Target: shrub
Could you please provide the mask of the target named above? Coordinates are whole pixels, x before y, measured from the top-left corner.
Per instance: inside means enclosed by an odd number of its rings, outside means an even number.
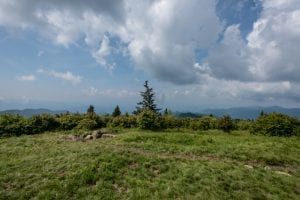
[[[96,128],[97,128],[97,122],[95,120],[87,118],[83,118],[85,119],[80,120],[77,126],[75,127],[78,129],[88,130],[92,130]]]
[[[0,136],[18,136],[22,134],[24,134],[24,128],[26,124],[26,119],[19,115],[7,114],[2,114],[4,115],[0,115]]]
[[[172,115],[163,115],[165,116],[161,117],[161,125],[160,125],[162,129],[171,129],[178,128],[182,127],[183,124],[181,119],[179,119]]]
[[[50,115],[46,114],[41,114],[43,115],[37,115],[33,116],[27,120],[26,124],[24,128],[25,130],[24,129],[25,134],[35,134],[53,130],[57,129],[59,127],[59,123],[56,119],[56,118]]]
[[[229,133],[230,132],[235,129],[234,123],[230,116],[228,115],[226,115],[224,116],[218,120],[218,129],[220,129],[225,132]]]
[[[274,136],[288,136],[295,135],[296,133],[297,128],[297,124],[299,124],[298,120],[287,115],[286,115],[279,113],[272,113],[270,114],[264,114],[258,117],[252,126],[250,132],[254,134],[256,133],[265,135]]]
[[[102,118],[103,120],[104,125],[103,123],[103,125],[104,127],[108,127],[111,123],[113,119],[113,117],[108,114],[105,114]]]
[[[91,115],[87,114],[82,117],[85,118],[92,120],[96,122],[96,124],[95,128],[101,128],[105,126],[105,122],[103,118],[103,117],[100,116],[95,114],[93,115]]]
[[[236,122],[236,126],[238,130],[249,130],[251,127],[253,123],[253,121],[247,120],[239,120]]]
[[[180,124],[182,128],[190,128],[190,125],[192,121],[192,118],[179,118],[178,121],[180,121]]]
[[[21,116],[17,115],[7,114],[5,114],[0,116],[0,135],[4,135],[17,136],[24,134],[28,134],[27,135],[40,133],[57,129],[59,127],[59,123],[54,116],[49,115],[45,114],[41,115],[36,115],[31,117],[27,119]]]
[[[160,119],[158,115],[153,111],[148,109],[143,109],[138,115],[137,121],[138,125],[139,128],[143,129],[152,130],[156,130],[160,128]]]
[[[83,119],[83,117],[79,114],[70,114],[66,113],[68,114],[64,114],[59,117],[58,120],[60,124],[60,129],[63,130],[70,130],[76,127],[81,119]]]
[[[132,128],[137,127],[137,118],[134,116],[117,116],[112,119],[111,123],[110,123],[112,127],[117,127],[128,128]]]
[[[212,117],[210,117],[204,116],[206,117],[202,117],[197,119],[192,119],[191,123],[190,124],[190,128],[194,130],[207,130],[216,128],[216,119]]]

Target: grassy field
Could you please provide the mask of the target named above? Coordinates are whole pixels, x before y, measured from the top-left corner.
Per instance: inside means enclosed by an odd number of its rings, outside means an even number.
[[[136,130],[124,130],[117,137],[87,141],[73,141],[64,139],[65,133],[48,133],[37,135],[6,138],[0,138],[0,199],[150,199],[300,199],[300,137],[281,138],[250,135],[246,132],[235,132],[228,134],[216,131],[198,132],[143,132]]]

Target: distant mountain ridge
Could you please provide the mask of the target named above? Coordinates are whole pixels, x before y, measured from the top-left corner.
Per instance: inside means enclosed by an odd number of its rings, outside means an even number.
[[[273,106],[271,107],[237,107],[222,109],[206,109],[202,111],[202,113],[207,115],[211,114],[217,116],[229,115],[233,118],[246,119],[253,119],[257,118],[262,111],[265,113],[277,112],[285,114],[291,116],[300,118],[300,108],[286,108],[278,106]]]
[[[286,108],[277,106],[273,106],[271,107],[238,107],[219,109],[206,109],[201,112],[175,112],[174,114],[179,117],[188,117],[195,118],[204,115],[212,115],[220,117],[224,115],[229,115],[233,118],[240,119],[253,119],[257,118],[262,111],[265,113],[278,112],[292,116],[300,118],[300,108]],[[41,108],[39,109],[25,109],[21,110],[15,109],[0,111],[0,114],[9,113],[14,114],[18,114],[22,116],[29,117],[34,115],[43,114],[59,114],[69,112],[66,110],[54,111],[49,109]]]
[[[21,110],[15,109],[0,111],[0,114],[4,114],[7,113],[12,114],[16,114],[26,117],[30,117],[34,115],[45,114],[59,114],[68,112],[66,111],[55,111],[47,109],[41,108],[37,109],[25,109]]]

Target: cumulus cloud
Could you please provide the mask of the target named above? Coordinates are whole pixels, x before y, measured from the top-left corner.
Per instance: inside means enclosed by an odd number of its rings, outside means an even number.
[[[261,4],[262,9],[248,35],[244,36],[240,28],[245,24],[229,24],[224,22],[216,12],[216,4],[221,1],[213,0],[202,1],[196,0],[154,0],[101,1],[87,0],[83,2],[79,0],[55,0],[51,1],[37,0],[0,0],[0,26],[11,27],[19,27],[25,29],[36,30],[43,36],[67,48],[79,41],[84,41],[96,62],[111,71],[116,67],[114,63],[111,63],[109,57],[115,53],[113,40],[119,40],[121,45],[117,48],[124,49],[137,68],[144,70],[160,80],[167,81],[181,85],[199,83],[198,89],[208,95],[226,94],[248,98],[261,95],[272,96],[287,94],[298,98],[300,94],[298,87],[300,80],[300,57],[297,52],[300,47],[300,0],[251,0],[253,5]],[[75,84],[80,82],[82,77],[74,75],[70,71],[65,72],[47,71],[47,75],[69,81]],[[239,13],[247,8],[250,1],[240,1],[234,10]],[[207,51],[208,55],[202,58],[197,57],[196,52],[202,50]],[[190,94],[194,91],[184,90],[183,94]],[[91,94],[99,94],[98,90],[91,90]],[[225,6],[232,5],[226,1]]]
[[[137,67],[146,71],[160,79],[180,84],[197,82],[197,75],[194,67],[195,55],[195,50],[200,49],[207,48],[217,41],[218,35],[222,28],[218,18],[215,12],[215,1],[203,1],[191,0],[187,3],[179,0],[158,1],[140,1],[136,0],[122,1],[94,1],[90,0],[83,3],[80,1],[57,1],[27,0],[20,2],[16,0],[2,0],[0,4],[1,11],[0,24],[7,26],[12,26],[26,28],[37,28],[42,35],[50,39],[56,43],[68,47],[82,38],[91,49],[91,55],[95,58],[98,63],[111,70],[115,64],[107,62],[107,57],[111,53],[109,45],[109,38],[106,33],[113,37],[119,38]]]
[[[296,0],[282,1],[272,0],[270,1],[264,1],[264,10],[259,20],[254,24],[253,31],[248,36],[248,47],[251,53],[250,56],[250,64],[249,68],[252,73],[261,80],[268,81],[282,81],[289,80],[300,82],[300,65],[299,67],[300,59],[296,50],[300,48],[300,24],[299,20],[300,16],[300,1]]]
[[[239,25],[232,25],[227,28],[224,33],[224,37],[222,41],[214,48],[209,52],[209,55],[205,63],[202,64],[202,66],[206,66],[208,72],[209,71],[211,76],[222,79],[233,80],[240,80],[245,81],[250,80],[252,76],[249,72],[249,51],[246,46],[246,42],[242,40],[240,34]]]
[[[109,38],[106,36],[104,36],[100,44],[100,46],[98,50],[93,52],[92,55],[96,60],[97,62],[106,68],[111,71],[115,68],[115,64],[113,62],[112,64],[107,62],[106,57],[110,55],[112,50],[111,50]]]
[[[181,1],[155,1],[147,6],[148,10],[138,12],[139,4],[134,7],[137,11],[129,14],[126,27],[129,31],[131,39],[128,46],[130,54],[138,67],[148,71],[161,80],[166,80],[171,82],[180,84],[197,82],[197,75],[194,67],[195,57],[195,50],[207,48],[217,40],[219,31],[221,30],[221,25],[215,13],[214,1],[196,1],[192,0],[188,3]]]
[[[40,73],[45,74],[52,77],[60,79],[66,81],[70,82],[75,85],[80,83],[82,81],[82,77],[78,75],[74,75],[73,73],[69,71],[63,72],[58,72],[54,70],[47,71],[47,70],[40,69],[36,72]]]
[[[20,26],[24,28],[28,27],[32,27],[37,25],[41,25],[41,21],[37,18],[37,14],[45,11],[46,10],[67,10],[71,11],[80,15],[83,11],[90,10],[96,12],[100,12],[104,15],[112,18],[117,21],[122,20],[124,11],[123,12],[124,4],[123,0],[103,0],[99,1],[91,0],[85,0],[84,2],[80,0],[53,0],[49,1],[41,0],[24,0],[20,1],[16,0],[0,0],[0,23],[5,25],[12,26]]]
[[[18,76],[15,78],[19,81],[22,81],[31,82],[36,80],[36,77],[34,75],[30,74],[31,75],[26,75]]]
[[[227,28],[224,33],[224,37],[220,44],[211,50],[208,57],[205,62],[206,66],[210,69],[212,76],[223,79],[229,80],[252,81],[268,82],[281,81],[300,81],[300,65],[299,67],[300,59],[296,50],[300,48],[300,23],[298,19],[300,18],[300,1],[296,0],[283,1],[273,0],[263,1],[263,10],[259,19],[253,24],[253,29],[246,38],[246,41],[241,38],[239,25],[232,25]]]

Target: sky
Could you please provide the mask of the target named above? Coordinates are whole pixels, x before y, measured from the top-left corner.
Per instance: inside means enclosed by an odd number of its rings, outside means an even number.
[[[143,82],[148,79],[156,94],[156,102],[160,108],[169,108],[175,111],[199,111],[206,108],[222,108],[244,106],[267,106],[300,107],[300,0],[142,0],[22,0],[0,0],[0,110],[16,108],[21,109],[26,108],[75,109],[84,108],[92,103],[98,112],[108,112],[119,104],[122,111],[132,111],[140,99],[139,92],[143,90]]]

